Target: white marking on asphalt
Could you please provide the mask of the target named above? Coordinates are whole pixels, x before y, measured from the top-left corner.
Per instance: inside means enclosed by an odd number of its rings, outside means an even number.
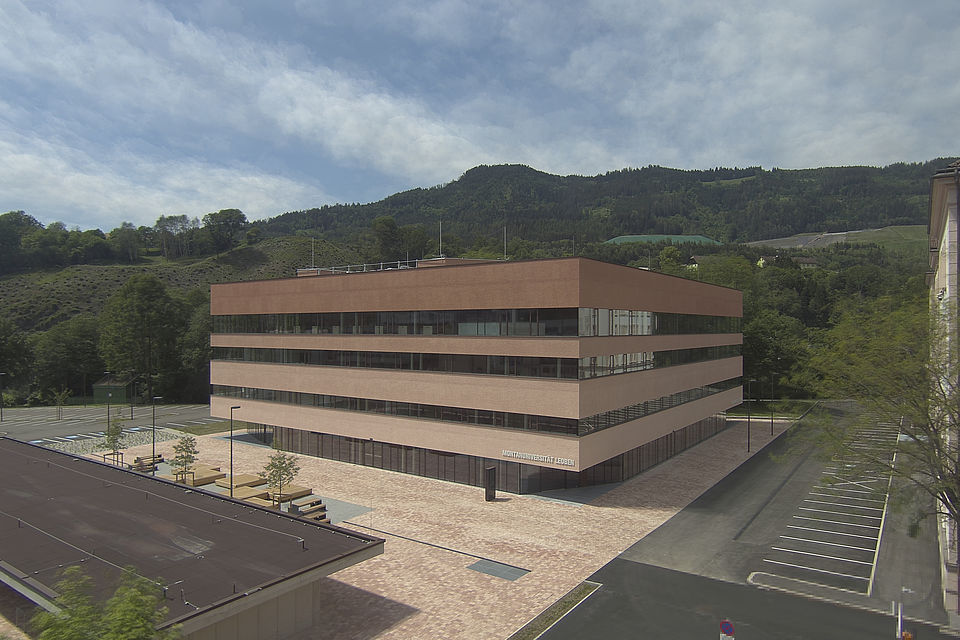
[[[868,578],[820,569],[811,567],[772,560],[763,557],[764,562],[811,571],[843,577],[866,581]]]
[[[879,529],[879,527],[871,525],[836,521],[828,520],[820,518],[815,518],[795,515],[791,516],[794,518],[818,522],[822,522],[846,526],[873,529]]]
[[[783,552],[803,555],[837,561],[872,566],[873,562],[868,562],[821,554],[773,546],[772,545],[771,549]]]
[[[873,552],[874,550],[869,547],[863,547],[841,544],[796,537],[791,536],[781,535],[780,538],[797,541],[801,541],[810,543],[819,544],[844,548]]]
[[[829,497],[841,497],[850,500],[868,501],[883,504],[886,502],[875,498],[863,498],[855,496],[845,496],[847,495],[840,496],[832,494],[828,494],[818,493],[812,490],[808,495],[813,495]],[[841,491],[861,493],[876,493],[874,492],[866,492],[857,490],[843,489],[837,489],[837,491]],[[814,487],[814,489],[826,490],[830,488],[818,487]]]
[[[881,521],[881,517],[864,515],[849,513],[826,510],[808,507],[798,507],[798,510],[832,514],[833,515],[840,515],[857,518],[864,518]]]
[[[187,425],[176,423],[167,423],[167,425],[170,425],[178,427],[186,427]]]
[[[834,506],[849,507],[855,509],[873,510],[874,511],[883,512],[882,508],[871,507],[860,505],[816,500],[808,499],[804,499],[803,502],[807,502],[815,504],[830,505]]]

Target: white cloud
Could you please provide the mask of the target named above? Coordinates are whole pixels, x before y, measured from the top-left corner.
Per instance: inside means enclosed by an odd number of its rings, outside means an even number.
[[[230,168],[193,161],[161,162],[124,153],[101,159],[93,158],[80,151],[53,141],[25,138],[6,131],[0,135],[0,175],[5,176],[0,195],[4,210],[22,209],[47,222],[58,220],[70,226],[109,230],[125,220],[150,227],[160,215],[181,214],[197,217],[223,208],[234,207],[243,210],[251,220],[332,201],[328,195],[311,186],[249,168]]]
[[[270,215],[289,209],[357,198],[340,184],[370,182],[365,193],[385,193],[385,184],[429,185],[447,181],[478,163],[520,162],[548,172],[590,174],[651,163],[683,167],[762,164],[791,167],[920,160],[956,152],[943,131],[953,130],[951,106],[960,103],[960,83],[942,63],[960,37],[960,27],[936,17],[949,0],[934,0],[924,13],[892,1],[793,4],[591,0],[587,2],[403,0],[386,5],[301,2],[264,13],[257,5],[209,0],[192,8],[149,1],[97,0],[36,5],[9,0],[0,5],[0,21],[14,37],[0,37],[0,79],[6,90],[0,106],[1,208],[83,213],[107,226],[140,210],[146,222],[173,209],[194,215],[235,205],[252,215]]]

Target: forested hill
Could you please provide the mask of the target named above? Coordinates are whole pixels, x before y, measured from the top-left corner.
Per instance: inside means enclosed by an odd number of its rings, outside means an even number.
[[[703,234],[723,242],[745,242],[812,232],[832,232],[897,225],[926,224],[928,211],[929,178],[952,159],[938,159],[923,163],[899,163],[884,167],[844,167],[795,170],[744,168],[701,170],[682,170],[653,166],[615,171],[593,177],[551,175],[520,165],[478,166],[455,181],[438,187],[405,191],[375,203],[336,205],[283,214],[261,223],[268,235],[318,231],[330,239],[348,238],[380,216],[391,216],[398,225],[420,224],[434,230],[442,215],[445,238],[449,232],[469,246],[480,239],[499,237],[505,225],[510,236],[532,241],[547,241],[576,236],[579,242],[601,241],[621,234]]]

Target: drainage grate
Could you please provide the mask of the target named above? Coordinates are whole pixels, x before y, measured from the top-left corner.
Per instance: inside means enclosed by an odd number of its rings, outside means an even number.
[[[488,574],[497,577],[513,581],[529,573],[529,570],[486,559],[482,559],[468,566],[468,568],[479,572]]]

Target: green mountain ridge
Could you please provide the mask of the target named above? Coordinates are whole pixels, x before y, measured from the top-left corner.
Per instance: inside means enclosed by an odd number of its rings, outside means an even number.
[[[218,256],[192,260],[147,261],[132,265],[75,265],[63,268],[23,272],[0,277],[0,300],[4,302],[5,314],[25,331],[43,331],[70,317],[83,313],[98,314],[106,300],[132,276],[141,273],[153,273],[169,287],[182,293],[197,288],[207,292],[211,283],[245,280],[293,277],[297,268],[310,267],[312,255],[318,264],[326,266],[357,263],[359,259],[355,252],[321,240],[312,245],[311,239],[303,237],[268,238],[256,245],[240,247]]]
[[[722,242],[748,242],[803,233],[835,232],[926,223],[930,175],[953,160],[941,158],[922,163],[899,163],[883,167],[837,167],[791,170],[754,167],[683,170],[655,166],[614,171],[595,176],[555,176],[521,165],[476,166],[458,179],[445,185],[407,190],[370,204],[340,204],[286,213],[257,223],[268,234],[316,233],[331,240],[345,239],[369,227],[376,217],[391,216],[398,225],[424,225],[433,232],[442,218],[444,233],[474,247],[497,241],[506,227],[509,236],[540,243],[576,237],[579,242],[598,242],[621,235],[654,234],[702,234]]]

